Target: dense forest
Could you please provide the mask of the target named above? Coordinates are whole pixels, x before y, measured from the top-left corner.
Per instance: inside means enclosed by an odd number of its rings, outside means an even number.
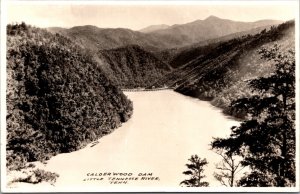
[[[199,98],[203,100],[210,100],[213,105],[223,108],[226,113],[236,116],[244,117],[241,112],[237,112],[229,106],[232,101],[244,96],[248,96],[252,93],[247,86],[245,80],[253,79],[260,76],[266,76],[273,72],[274,68],[267,62],[260,59],[257,50],[262,46],[269,47],[274,44],[280,44],[283,49],[287,49],[294,45],[294,22],[290,21],[275,27],[273,27],[268,30],[263,30],[259,33],[254,35],[247,35],[227,41],[219,43],[215,43],[195,48],[180,56],[182,57],[177,59],[186,63],[175,69],[158,82],[154,84],[155,88],[165,85],[175,87],[177,92],[187,95]]]
[[[80,148],[104,135],[108,134],[130,118],[133,108],[131,103],[118,87],[112,85],[110,80],[106,77],[95,61],[87,54],[82,52],[80,48],[69,39],[57,34],[53,34],[45,30],[23,24],[7,25],[7,148],[7,167],[11,170],[22,168],[25,162],[45,160],[59,153],[70,152]]]
[[[171,70],[170,66],[156,58],[152,53],[146,51],[140,47],[136,45],[128,45],[128,46],[115,49],[107,50],[102,50],[98,52],[96,59],[100,63],[102,63],[101,67],[109,78],[113,81],[114,84],[122,88],[129,88],[148,87],[163,77],[165,74],[170,72]]]

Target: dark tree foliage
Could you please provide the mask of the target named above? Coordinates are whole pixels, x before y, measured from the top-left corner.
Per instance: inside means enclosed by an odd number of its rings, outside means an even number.
[[[189,158],[190,163],[186,164],[186,165],[189,170],[183,172],[183,174],[190,176],[190,178],[183,181],[179,184],[189,187],[208,187],[209,185],[209,183],[202,180],[206,177],[204,174],[204,165],[205,167],[208,163],[205,158],[203,159],[199,158],[197,155],[192,155],[190,159]]]
[[[261,77],[248,82],[256,95],[249,98],[243,98],[233,102],[232,106],[240,110],[246,111],[247,115],[246,120],[237,127],[233,127],[230,137],[223,139],[219,138],[214,140],[213,145],[214,148],[225,148],[229,153],[233,153],[243,157],[241,165],[250,167],[251,172],[242,178],[239,182],[239,186],[275,186],[279,187],[286,186],[295,186],[295,53],[291,50],[287,52],[281,52],[276,44],[272,49],[261,49],[260,53],[263,59],[272,61],[277,70],[269,77]]]
[[[115,49],[106,50],[102,50],[97,53],[98,57],[102,59],[106,64],[106,68],[104,68],[106,74],[114,83],[116,85],[122,88],[129,88],[148,87],[152,85],[156,81],[161,78],[167,73],[171,70],[170,66],[156,58],[153,54],[144,50],[140,46],[134,45],[128,45],[128,46]]]
[[[132,112],[132,104],[122,92],[122,91],[110,83],[110,81],[103,73],[96,63],[75,44],[70,40],[58,34],[52,34],[44,30],[23,24],[7,25],[7,148],[7,165],[9,169],[17,169],[22,167],[26,161],[44,160],[59,153],[74,151],[110,132],[129,119]]]

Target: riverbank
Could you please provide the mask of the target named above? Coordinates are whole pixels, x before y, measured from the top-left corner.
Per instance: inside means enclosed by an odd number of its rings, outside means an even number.
[[[211,151],[209,145],[213,137],[224,137],[229,135],[231,127],[239,122],[229,119],[223,114],[221,110],[214,107],[208,102],[203,101],[174,92],[170,90],[161,90],[153,92],[124,92],[133,102],[134,111],[131,119],[109,135],[103,137],[97,142],[91,144],[80,150],[70,153],[60,154],[50,159],[45,166],[41,165],[42,169],[59,174],[55,187],[48,188],[51,189],[66,190],[76,191],[86,187],[98,189],[111,188],[154,187],[179,187],[179,183],[187,177],[181,173],[187,169],[185,165],[192,154],[196,154],[203,158],[205,157],[209,163],[205,169],[206,181],[210,182],[210,186],[219,186],[220,184],[214,179],[213,174],[215,170],[215,164],[221,160],[220,156]],[[108,177],[115,178],[133,178],[138,177],[138,180],[127,180],[126,183],[116,184],[111,183]],[[131,176],[125,175],[123,176],[119,175],[113,176],[113,173],[133,173]],[[103,173],[112,173],[110,176],[103,177]],[[119,179],[114,181],[126,181]],[[23,187],[20,183],[18,188]],[[38,185],[32,185],[33,188]],[[141,177],[145,177],[143,181]]]

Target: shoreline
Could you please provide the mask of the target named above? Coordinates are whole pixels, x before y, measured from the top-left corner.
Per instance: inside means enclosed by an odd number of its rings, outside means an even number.
[[[83,184],[87,186],[97,186],[99,188],[116,186],[115,184],[111,184],[105,180],[91,180],[94,178],[101,178],[97,176],[87,176],[87,173],[98,172],[96,173],[127,172],[137,176],[140,173],[152,173],[151,177],[146,177],[142,180],[138,180],[134,182],[129,180],[128,184],[117,185],[121,187],[136,186],[147,186],[155,187],[159,185],[167,187],[179,187],[179,181],[187,177],[181,174],[185,169],[185,165],[188,161],[187,160],[191,154],[200,154],[201,157],[216,158],[215,153],[209,150],[209,143],[213,137],[227,135],[231,125],[236,122],[226,118],[222,115],[221,110],[207,102],[202,101],[196,98],[186,96],[176,92],[168,90],[157,92],[124,92],[133,102],[134,112],[131,118],[121,126],[108,135],[102,137],[88,144],[82,149],[72,152],[59,154],[51,158],[44,164],[40,163],[37,167],[47,171],[56,173],[60,175],[57,180],[55,188],[64,188],[68,186],[73,189],[72,186]],[[211,182],[213,180],[212,173],[215,159],[209,159],[210,165],[207,170],[208,178]],[[24,187],[23,183],[16,183],[20,189]],[[167,165],[168,161],[173,161],[171,166]],[[39,184],[35,185],[31,184],[32,188],[36,188]],[[217,119],[218,123],[212,121],[211,119]],[[84,182],[81,181],[87,178],[91,178]],[[161,108],[165,105],[165,109]]]

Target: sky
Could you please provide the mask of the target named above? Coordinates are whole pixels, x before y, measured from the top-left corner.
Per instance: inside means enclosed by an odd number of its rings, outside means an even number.
[[[69,27],[85,25],[94,25],[103,28],[128,28],[134,30],[139,30],[150,25],[165,24],[169,25],[178,24],[182,24],[194,21],[200,19],[204,19],[211,15],[226,19],[241,21],[255,21],[263,19],[273,19],[286,21],[294,18],[297,11],[297,4],[295,7],[295,2],[289,1],[275,3],[272,1],[261,3],[249,3],[243,4],[239,1],[229,5],[223,2],[215,3],[190,3],[191,5],[176,5],[173,3],[150,5],[116,3],[109,5],[105,5],[93,2],[85,3],[86,2],[79,3],[65,2],[59,5],[59,2],[38,3],[32,2],[28,3],[20,2],[9,3],[7,10],[7,23],[17,22],[19,23],[23,21],[29,24],[39,27]]]

